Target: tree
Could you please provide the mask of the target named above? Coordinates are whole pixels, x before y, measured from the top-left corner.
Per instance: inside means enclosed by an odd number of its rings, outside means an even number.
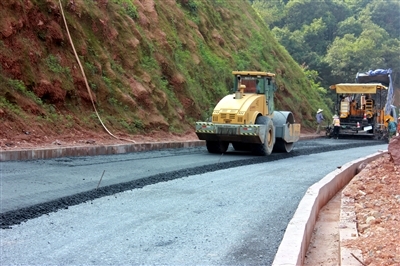
[[[375,0],[367,6],[367,9],[370,10],[372,23],[373,22],[378,25],[384,29],[388,32],[391,38],[400,38],[400,1],[396,0],[384,0],[386,1],[379,0]]]
[[[347,34],[354,34],[355,37],[360,36],[361,32],[362,34],[363,29],[361,21],[357,20],[354,16],[352,16],[343,21],[339,22],[338,25],[337,30],[335,35],[338,37],[342,37]]]
[[[344,4],[351,10],[353,14],[356,14],[363,10],[371,1],[372,0],[343,0]]]
[[[272,32],[278,40],[280,44],[284,46],[288,51],[292,57],[295,61],[301,64],[304,63],[304,58],[306,57],[305,55],[309,49],[306,44],[304,38],[303,34],[299,31],[292,32],[287,28],[281,28],[275,27],[272,31]]]
[[[344,35],[343,38],[337,37],[328,50],[325,60],[328,63],[332,70],[333,75],[337,76],[340,82],[353,82],[357,72],[364,71],[366,67],[367,69],[385,68],[385,60],[381,49],[382,43],[386,41],[387,34],[384,30],[371,23],[367,30],[364,30],[358,38],[351,34]]]
[[[327,34],[327,26],[325,22],[324,22],[322,18],[318,18],[320,19],[314,19],[312,23],[308,25],[303,26],[302,31],[303,37],[304,35],[304,40],[308,45],[309,49],[317,54],[321,54],[321,55],[325,54],[326,49],[329,43],[330,43]]]
[[[285,5],[284,2],[279,1],[269,2],[271,1],[259,0],[256,0],[252,1],[252,6],[258,14],[264,21],[268,26],[272,25],[283,18],[284,14],[284,9]]]
[[[392,68],[395,85],[399,86],[400,72],[399,46],[400,32],[400,0],[291,0],[287,1],[281,0],[254,0],[253,2],[259,9],[268,8],[259,13],[273,30],[276,38],[286,49],[296,62],[318,72],[321,78],[321,86],[328,86],[336,82],[353,82],[357,72],[376,68]]]
[[[321,0],[317,1],[311,0],[292,0],[288,2],[285,8],[285,15],[284,24],[292,31],[300,29],[304,25],[308,25],[312,23],[314,19],[322,18],[323,20],[328,17],[334,18],[335,22],[334,25],[343,20],[347,18],[351,13],[350,9],[345,5],[342,2],[329,0]]]

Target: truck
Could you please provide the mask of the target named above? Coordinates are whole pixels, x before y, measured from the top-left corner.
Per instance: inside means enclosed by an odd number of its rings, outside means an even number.
[[[388,121],[398,120],[395,108],[392,104],[393,91],[390,75],[391,71],[372,71],[364,73],[357,73],[356,79],[356,83],[340,83],[329,86],[336,94],[335,113],[339,116],[340,122],[340,129],[339,136],[367,137],[374,139],[379,139],[388,140]],[[327,127],[326,135],[331,138],[333,134],[333,129],[331,125]]]
[[[211,117],[206,121],[200,121],[195,123],[195,133],[200,140],[205,140],[207,149],[209,153],[225,153],[231,143],[235,151],[251,151],[253,154],[263,156],[269,155],[273,152],[291,152],[295,143],[299,140],[301,127],[299,123],[295,123],[295,119],[293,113],[289,111],[278,111],[274,110],[274,94],[277,90],[274,73],[258,71],[232,71],[234,87],[230,93],[222,98],[214,108]]]

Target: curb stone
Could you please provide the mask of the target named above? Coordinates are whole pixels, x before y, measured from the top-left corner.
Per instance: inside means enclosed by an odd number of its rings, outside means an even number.
[[[55,158],[64,157],[87,156],[107,155],[128,153],[133,152],[155,150],[175,148],[185,148],[196,147],[205,145],[205,141],[198,140],[196,141],[170,142],[152,142],[128,144],[105,145],[83,146],[78,146],[51,148],[20,150],[12,150],[0,151],[0,161],[30,160]]]

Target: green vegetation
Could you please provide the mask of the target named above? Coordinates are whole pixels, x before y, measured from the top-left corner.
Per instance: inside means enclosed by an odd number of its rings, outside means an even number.
[[[0,97],[0,109],[8,110],[8,111],[12,117],[21,117],[25,119],[27,118],[27,117],[23,111],[18,105],[10,103],[6,98],[2,97]],[[4,120],[2,119],[0,119],[0,120]]]
[[[138,13],[136,8],[133,4],[132,0],[113,0],[111,1],[117,4],[117,5],[122,6],[123,10],[125,11],[127,15],[133,19],[137,18],[138,17]]]
[[[46,62],[50,70],[55,73],[63,73],[64,71],[64,70],[60,64],[58,59],[54,56],[53,55],[49,55],[46,60]]]
[[[26,88],[24,83],[20,80],[16,80],[8,79],[8,82],[7,82],[10,88],[14,90],[28,98],[35,102],[37,105],[42,106],[43,106],[43,104],[40,98],[37,97],[32,91],[28,91]]]
[[[318,72],[317,78],[321,81],[322,86],[326,88],[330,85],[342,82],[354,82],[357,72],[365,72],[371,69],[392,69],[395,87],[400,87],[400,59],[398,55],[400,51],[400,18],[399,14],[400,6],[400,1],[364,0],[348,0],[344,1],[332,0],[305,0],[270,1],[266,0],[250,0],[254,9],[270,28],[278,40],[298,63]]]

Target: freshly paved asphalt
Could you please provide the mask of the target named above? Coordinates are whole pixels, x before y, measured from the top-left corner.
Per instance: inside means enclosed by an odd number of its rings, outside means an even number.
[[[388,146],[379,145],[351,149],[351,152],[336,151],[297,157],[216,171],[204,174],[189,176],[136,189],[84,203],[40,217],[12,227],[12,230],[1,230],[1,265],[20,264],[40,265],[57,264],[119,265],[123,264],[174,265],[261,265],[270,265],[288,223],[307,188],[338,166],[356,158],[362,157]],[[52,168],[53,174],[63,175],[62,169],[68,169],[69,160],[65,160],[63,168]],[[91,184],[95,186],[103,169],[103,164],[98,164],[98,174]],[[135,167],[117,167],[128,171],[140,172],[140,165]],[[32,183],[53,183],[57,186],[56,181],[49,182],[42,179]],[[316,162],[320,163],[318,168],[312,167]],[[30,171],[28,167],[20,171]]]

